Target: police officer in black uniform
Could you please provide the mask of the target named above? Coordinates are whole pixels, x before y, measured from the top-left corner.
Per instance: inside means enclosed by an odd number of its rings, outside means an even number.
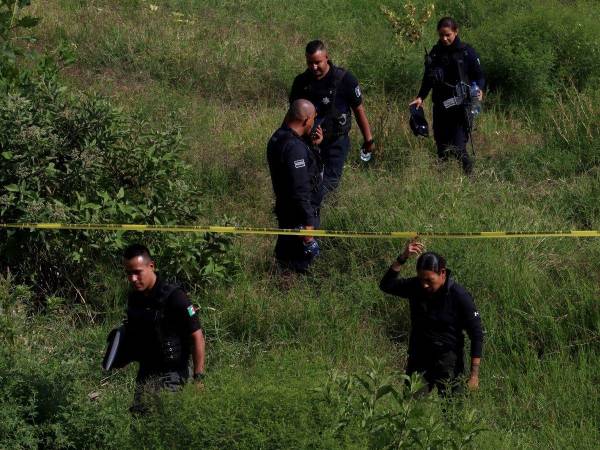
[[[435,387],[444,394],[449,385],[453,391],[459,391],[462,387],[458,380],[464,370],[464,330],[471,340],[471,367],[468,385],[469,389],[477,389],[479,385],[479,371],[483,342],[483,332],[481,318],[470,294],[453,279],[444,259],[439,255],[430,252],[422,254],[424,248],[422,244],[413,240],[408,243],[403,252],[391,266],[380,282],[380,288],[387,293],[409,299],[411,319],[411,327],[408,350],[407,375],[417,372],[423,374],[430,390]],[[398,277],[401,268],[408,258],[420,254],[417,263],[417,277],[407,278]]]
[[[308,99],[315,105],[317,112],[317,123],[320,123],[324,134],[324,140],[320,145],[322,158],[324,166],[323,181],[320,194],[317,198],[319,206],[327,193],[337,188],[342,174],[343,168],[350,146],[349,132],[351,127],[351,120],[353,111],[364,139],[363,148],[365,153],[370,155],[374,147],[374,142],[363,104],[363,100],[358,81],[351,72],[335,65],[329,60],[327,49],[322,41],[315,40],[308,43],[306,47],[306,54],[307,70],[296,77],[293,83],[289,99],[290,103],[298,99]]]
[[[319,227],[319,191],[321,179],[321,167],[318,144],[323,140],[323,133],[320,126],[314,127],[316,113],[314,105],[307,100],[301,99],[292,102],[282,125],[273,135],[267,144],[267,156],[275,198],[275,212],[280,228],[313,229]],[[279,235],[274,252],[282,269],[286,271],[305,272],[319,253],[318,242],[312,237]]]
[[[180,389],[192,375],[198,387],[202,386],[204,375],[205,349],[205,340],[196,310],[180,286],[168,284],[155,271],[155,265],[147,248],[138,244],[130,245],[124,252],[123,261],[125,270],[132,289],[128,295],[127,318],[125,329],[127,347],[132,359],[139,362],[134,401],[131,412],[142,413],[148,408],[143,396],[148,393],[155,393],[161,389],[173,391]],[[193,361],[193,372],[190,374],[190,355]]]
[[[410,104],[420,108],[428,94],[432,89],[434,138],[436,142],[438,157],[444,161],[451,154],[461,161],[464,172],[470,174],[473,168],[473,162],[469,156],[466,146],[469,138],[470,128],[468,113],[463,105],[457,105],[446,108],[443,102],[456,96],[456,86],[461,83],[469,87],[475,82],[479,90],[479,101],[483,96],[483,90],[485,82],[478,55],[473,48],[462,42],[458,36],[458,26],[452,18],[444,17],[438,22],[437,26],[439,41],[432,49],[426,58],[426,65],[421,87],[417,96]]]

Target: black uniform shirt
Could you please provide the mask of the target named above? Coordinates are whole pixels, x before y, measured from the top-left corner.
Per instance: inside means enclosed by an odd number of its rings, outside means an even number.
[[[294,80],[289,98],[290,103],[298,99],[307,99],[313,103],[317,111],[317,117],[319,118],[329,113],[334,96],[332,91],[335,79],[335,72],[343,69],[335,66],[329,61],[330,68],[326,76],[319,80],[308,70],[298,75]],[[335,107],[339,113],[351,114],[351,110],[359,106],[362,102],[362,95],[357,78],[350,71],[346,71],[339,83],[337,91],[335,95]]]
[[[314,151],[292,130],[284,125],[273,134],[267,145],[267,157],[274,191],[276,199],[275,211],[279,219],[293,226],[314,226],[315,214],[315,209],[311,202],[311,194],[318,184],[320,171]]]
[[[470,84],[476,82],[480,89],[484,89],[485,81],[479,57],[473,48],[467,44],[461,42],[458,35],[452,44],[448,46],[438,43],[431,49],[430,56],[432,60],[432,65],[431,69],[441,70],[443,74],[443,83],[434,82],[431,77],[426,67],[418,97],[424,100],[427,96],[431,89],[433,89],[432,99],[434,103],[438,104],[456,95],[453,87],[461,81],[456,58],[457,54],[463,62],[464,72],[467,79],[466,82]]]
[[[390,268],[381,281],[380,287],[384,292],[409,299],[411,318],[411,328],[408,353],[412,356],[434,354],[451,350],[459,355],[463,355],[464,339],[463,330],[466,330],[471,342],[471,357],[481,357],[483,344],[483,330],[480,315],[470,294],[461,286],[452,279],[448,269],[446,283],[432,296],[427,296],[417,277],[409,278],[400,278],[396,272]]]
[[[161,369],[162,353],[159,332],[165,337],[175,336],[180,339],[181,347],[181,357],[175,369],[186,370],[191,352],[191,334],[202,328],[196,311],[184,291],[178,287],[173,290],[171,286],[163,282],[158,276],[155,284],[148,295],[135,291],[131,291],[128,296],[127,319],[127,331],[131,336],[135,353],[139,356],[140,365],[147,369],[152,368]],[[160,302],[163,298],[163,318],[160,320]],[[171,293],[165,299],[165,293]]]

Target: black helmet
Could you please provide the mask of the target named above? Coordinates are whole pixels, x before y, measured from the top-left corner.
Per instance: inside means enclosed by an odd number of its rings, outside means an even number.
[[[428,124],[425,118],[423,108],[418,108],[414,105],[410,105],[410,119],[409,121],[410,127],[416,137],[417,136],[428,137],[429,135]]]

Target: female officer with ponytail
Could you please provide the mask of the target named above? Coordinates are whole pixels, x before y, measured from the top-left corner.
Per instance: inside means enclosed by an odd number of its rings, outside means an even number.
[[[468,334],[471,344],[470,352],[471,360],[470,376],[468,382],[469,389],[477,389],[479,384],[479,368],[483,343],[483,332],[481,319],[470,294],[460,285],[454,281],[443,257],[431,252],[423,253],[424,247],[420,242],[410,241],[406,246],[403,252],[391,266],[380,282],[380,289],[387,293],[409,299],[411,319],[411,327],[408,350],[407,374],[421,373],[428,384],[429,391],[435,386],[443,394],[450,385],[453,391],[460,390],[461,386],[459,380],[464,370],[464,330]],[[409,258],[420,254],[416,264],[417,276],[409,278],[398,277],[401,268]]]
[[[432,89],[433,107],[433,129],[439,159],[446,160],[450,154],[461,161],[465,173],[471,174],[473,166],[473,162],[470,158],[466,147],[469,137],[472,118],[470,118],[464,104],[452,104],[457,94],[456,86],[462,85],[469,90],[473,88],[480,102],[483,96],[482,91],[485,82],[478,55],[473,48],[461,41],[458,35],[458,25],[451,17],[444,17],[437,24],[439,40],[426,57],[425,71],[419,93],[409,106],[413,105],[418,109],[422,107],[423,102]]]

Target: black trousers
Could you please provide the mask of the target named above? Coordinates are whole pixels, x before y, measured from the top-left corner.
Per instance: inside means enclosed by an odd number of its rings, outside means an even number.
[[[144,414],[148,413],[152,405],[156,403],[158,399],[158,395],[162,390],[170,392],[175,392],[181,389],[189,379],[191,375],[191,369],[189,368],[182,370],[164,370],[150,369],[146,368],[141,365],[138,371],[134,393],[133,403],[130,409],[132,414]]]
[[[464,364],[462,356],[453,351],[437,352],[429,352],[420,352],[409,356],[405,373],[409,376],[416,372],[421,374],[427,383],[427,387],[430,392],[435,386],[442,395],[449,393],[448,390],[453,393],[463,390],[460,378],[464,371]]]
[[[310,266],[314,261],[314,257],[304,255],[304,245],[302,236],[278,235],[275,250],[275,256],[280,267],[284,270],[290,270],[296,272],[303,273],[307,272]],[[278,217],[278,224],[280,229],[292,229],[296,228],[300,225],[286,216]],[[319,209],[315,208],[316,213],[315,222],[315,228],[319,227]]]
[[[467,148],[468,137],[467,128],[467,124],[464,111],[460,106],[451,108],[447,110],[441,105],[434,105],[433,110],[433,125],[434,137],[436,144],[438,157],[446,162],[449,156],[453,156],[461,162],[463,169],[466,174],[470,174],[473,169],[473,163],[468,153]]]
[[[350,148],[350,140],[349,135],[345,134],[331,140],[325,141],[320,145],[321,151],[321,157],[323,165],[323,179],[319,190],[313,200],[319,208],[327,194],[335,190],[339,185],[342,174],[344,165]]]

